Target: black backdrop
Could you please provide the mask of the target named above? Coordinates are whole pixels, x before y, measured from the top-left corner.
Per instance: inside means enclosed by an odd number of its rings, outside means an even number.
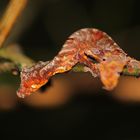
[[[18,109],[8,112],[0,112],[0,137],[5,139],[10,136],[18,139],[25,138],[51,139],[56,137],[57,139],[63,136],[66,140],[71,137],[74,139],[76,135],[79,139],[84,136],[86,140],[90,137],[96,140],[100,139],[125,140],[136,140],[140,139],[140,105],[138,104],[120,103],[107,94],[102,90],[98,91],[97,95],[87,94],[86,91],[78,91],[85,94],[79,94],[76,96],[69,102],[63,106],[52,109],[35,109],[20,103]],[[110,34],[121,46],[125,50],[131,55],[139,59],[140,59],[139,51],[140,53],[139,44],[140,31],[139,0],[105,0],[107,1],[99,0],[44,0],[40,1],[39,10],[37,10],[35,18],[30,22],[26,21],[27,26],[18,37],[18,41],[23,47],[26,54],[37,60],[47,60],[52,58],[62,46],[68,35],[69,35],[74,31],[80,28],[89,27],[96,27]],[[34,4],[33,0],[30,5]]]

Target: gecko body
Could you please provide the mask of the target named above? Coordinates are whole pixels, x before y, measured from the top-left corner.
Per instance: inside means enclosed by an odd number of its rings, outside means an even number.
[[[124,67],[125,66],[129,65],[130,68],[133,64],[133,62],[137,63],[139,66],[139,63],[135,60],[130,57],[128,57],[126,53],[115,43],[111,37],[104,32],[101,31],[97,29],[91,28],[84,28],[86,29],[81,29],[75,32],[71,35],[70,35],[60,51],[51,61],[43,62],[39,62],[31,67],[27,68],[26,66],[21,72],[21,84],[19,89],[16,94],[20,97],[24,98],[25,96],[29,95],[37,90],[42,86],[47,83],[51,76],[56,75],[54,74],[66,72],[72,69],[77,63],[81,63],[88,67],[92,72],[94,76],[100,76],[102,82],[107,90],[111,90],[116,86],[118,81],[119,75],[122,71]],[[96,60],[96,63],[93,62],[93,60]]]

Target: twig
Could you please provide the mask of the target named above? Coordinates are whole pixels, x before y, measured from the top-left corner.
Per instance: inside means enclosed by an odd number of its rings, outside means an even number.
[[[32,66],[35,62],[30,58],[25,55],[20,48],[21,47],[17,44],[13,44],[11,45],[10,45],[4,48],[0,49],[0,57],[11,61],[12,62],[7,63],[5,60],[5,63],[0,62],[0,72],[9,71],[14,68],[15,65],[17,67],[19,71],[21,71],[23,67],[27,66],[28,67]],[[140,69],[139,65],[136,65],[134,68],[130,67],[132,68],[126,67],[124,68],[121,74],[125,76],[132,76],[139,77],[140,75]],[[91,72],[92,74],[92,70],[90,71],[90,68],[89,68],[83,64],[78,63],[77,65],[73,66],[71,70],[69,71],[73,72]]]
[[[121,75],[127,76],[131,76],[140,77],[140,68],[138,67],[133,68],[125,67],[122,72]],[[81,64],[77,64],[79,65],[75,65],[71,70],[73,72],[85,72],[85,67],[87,67]],[[90,71],[89,70],[89,72],[90,72]]]
[[[0,46],[1,48],[11,30],[15,23],[17,19],[21,13],[25,6],[27,2],[27,0],[11,0],[9,3],[8,7],[7,7],[6,11],[3,16],[0,23]]]
[[[133,68],[129,69],[130,68],[124,68],[122,74],[122,75],[127,76],[134,76],[138,78],[139,76],[140,78],[140,68],[135,68],[131,69]]]
[[[2,64],[0,61],[0,69],[1,73],[3,71],[7,71],[9,68],[9,72],[15,65],[17,67],[19,71],[21,71],[23,67],[27,66],[28,67],[32,66],[35,62],[30,58],[23,54],[24,53],[20,50],[20,46],[16,44],[12,44],[14,45],[9,45],[9,46],[0,50],[0,57],[6,59],[10,60],[12,62],[4,64],[4,66],[5,66],[7,67],[3,67],[3,62]],[[128,76],[132,76],[139,77],[140,75],[140,67],[138,66],[134,68],[125,67],[122,72],[121,75]],[[91,72],[92,75],[92,70],[83,64],[81,64],[79,63],[72,67],[73,68],[69,71],[72,72]]]
[[[10,71],[14,69],[12,68],[18,68],[18,71],[21,71],[22,68],[26,66],[30,67],[31,66],[34,64],[34,61],[25,55],[23,54],[22,50],[21,50],[19,45],[15,44],[11,44],[13,45],[10,45],[4,48],[0,49],[0,73],[3,72]]]

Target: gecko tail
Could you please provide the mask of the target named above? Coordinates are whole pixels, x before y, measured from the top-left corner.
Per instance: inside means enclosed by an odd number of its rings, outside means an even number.
[[[101,62],[99,65],[100,77],[102,82],[104,86],[103,88],[110,91],[111,90],[112,90],[117,86],[118,80],[120,76],[121,71],[122,72],[125,65],[126,64],[120,61],[111,61],[109,62]]]

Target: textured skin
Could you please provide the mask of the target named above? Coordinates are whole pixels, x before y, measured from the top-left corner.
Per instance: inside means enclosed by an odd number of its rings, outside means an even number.
[[[49,78],[57,73],[62,73],[71,70],[74,65],[78,63],[81,63],[85,65],[91,70],[93,75],[96,76],[100,76],[102,82],[107,90],[112,90],[117,84],[119,76],[119,73],[121,73],[124,67],[124,66],[129,65],[130,68],[131,66],[131,60],[135,61],[135,60],[129,57],[127,57],[127,55],[107,34],[97,29],[91,28],[86,28],[77,31],[70,36],[64,44],[61,50],[58,54],[59,55],[55,56],[53,60],[45,62],[40,62],[33,66],[29,68],[24,68],[21,73],[21,84],[19,89],[17,93],[18,96],[23,98],[27,95],[29,95],[33,92],[37,90],[42,86],[48,82]],[[95,63],[90,59],[94,59],[98,62],[96,63]]]

